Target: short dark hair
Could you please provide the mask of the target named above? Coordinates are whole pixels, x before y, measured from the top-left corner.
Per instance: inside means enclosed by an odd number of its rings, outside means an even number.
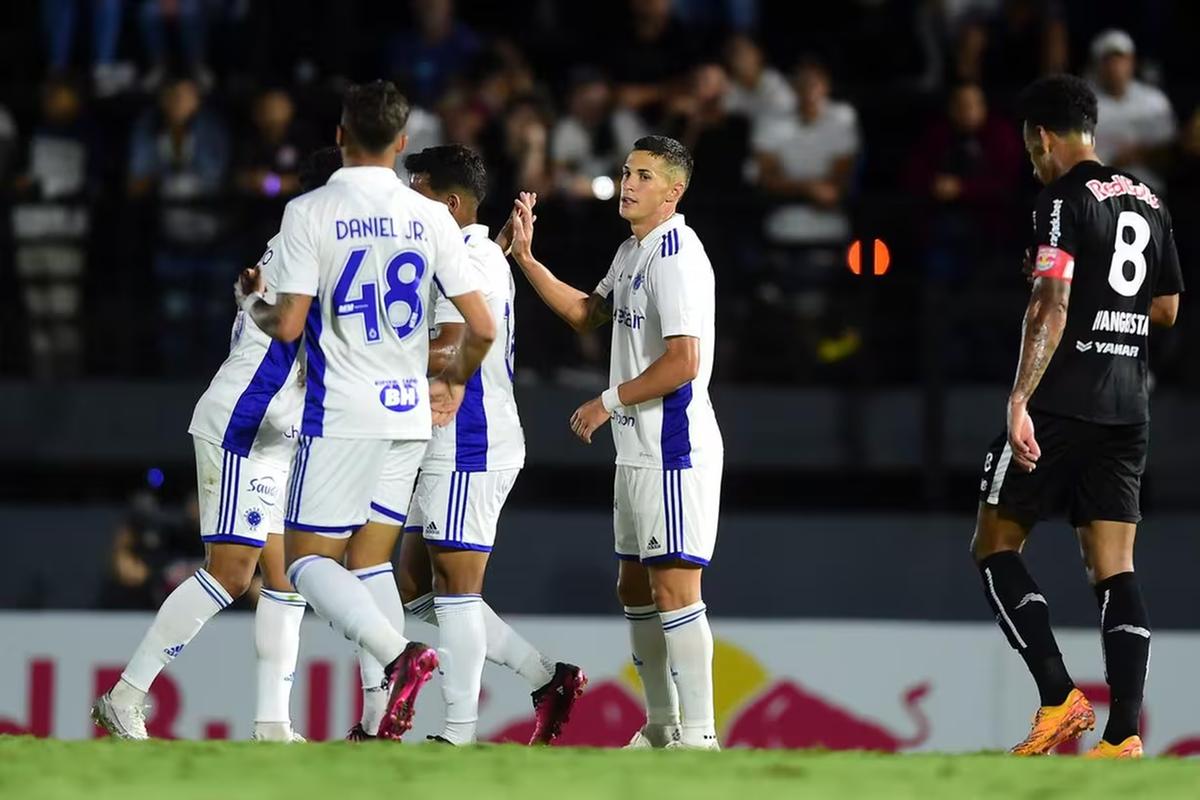
[[[1094,132],[1098,119],[1098,102],[1095,94],[1087,82],[1076,76],[1065,74],[1057,74],[1040,78],[1025,88],[1019,97],[1017,106],[1020,118],[1031,127],[1039,126],[1058,135],[1074,132],[1090,134]]]
[[[365,84],[353,84],[346,90],[343,100],[341,126],[353,143],[368,153],[380,153],[389,147],[406,126],[409,113],[409,103],[391,81],[376,80]]]
[[[679,170],[683,172],[685,186],[690,183],[694,165],[693,156],[686,146],[677,140],[666,136],[656,135],[649,135],[640,138],[634,142],[633,150],[648,152],[664,160],[671,169]]]
[[[449,144],[430,147],[405,157],[404,165],[410,174],[426,174],[430,185],[436,192],[444,193],[457,189],[467,192],[478,202],[482,202],[487,190],[487,177],[483,159],[473,150],[461,144]]]
[[[312,152],[301,163],[298,172],[298,177],[302,192],[307,192],[324,185],[332,174],[343,166],[341,151],[336,147],[327,147]]]

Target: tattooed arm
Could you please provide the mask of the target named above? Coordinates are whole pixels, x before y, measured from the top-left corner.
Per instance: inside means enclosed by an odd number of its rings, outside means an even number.
[[[277,293],[274,305],[266,302],[261,295],[265,287],[260,268],[254,267],[242,271],[235,286],[235,299],[261,330],[273,339],[285,342],[295,342],[302,334],[313,297],[305,294]]]
[[[1017,373],[1008,403],[1008,436],[1014,459],[1019,466],[1027,471],[1032,471],[1040,454],[1032,423],[1027,411],[1027,404],[1037,387],[1061,340],[1066,323],[1070,292],[1070,281],[1039,276],[1035,281],[1024,319],[1021,349]]]

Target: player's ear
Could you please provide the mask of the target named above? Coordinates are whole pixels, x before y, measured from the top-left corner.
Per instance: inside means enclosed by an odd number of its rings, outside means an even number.
[[[394,148],[397,154],[401,153],[406,149],[408,141],[408,137],[406,132],[402,132],[395,137]]]
[[[343,128],[340,124],[336,126],[335,135],[335,142],[339,148],[344,146],[344,132]]]
[[[446,196],[446,203],[452,215],[454,215],[462,204],[461,197],[456,193],[452,192]]]

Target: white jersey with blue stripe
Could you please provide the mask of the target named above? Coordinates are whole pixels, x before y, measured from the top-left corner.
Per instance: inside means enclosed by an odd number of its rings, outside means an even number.
[[[293,455],[304,397],[301,358],[297,358],[301,343],[276,342],[264,333],[245,312],[239,311],[233,325],[230,352],[196,405],[189,428],[189,433],[239,455],[257,459],[286,468]],[[258,264],[267,286],[266,299],[272,303],[278,235],[269,242]]]
[[[301,430],[304,436],[353,439],[428,440],[432,429],[427,382],[429,301],[434,283],[450,298],[481,289],[458,227],[444,204],[425,198],[402,183],[390,167],[358,166],[338,169],[324,186],[291,200],[285,209],[277,252],[277,292],[314,296],[305,326],[306,388]]]
[[[699,339],[700,363],[697,377],[662,398],[614,410],[611,421],[618,465],[663,469],[679,469],[720,464],[723,459],[723,443],[708,390],[713,364],[715,325],[715,280],[712,266],[696,233],[686,225],[683,215],[675,214],[640,240],[633,236],[620,246],[607,274],[594,291],[612,303],[612,334],[610,386],[635,379],[666,352],[666,337],[689,336]]]
[[[462,229],[472,266],[478,271],[489,307],[496,322],[498,337],[478,370],[467,383],[462,404],[453,422],[445,427],[435,428],[421,469],[429,473],[477,472],[519,469],[525,464],[525,442],[513,389],[513,362],[515,350],[514,282],[510,266],[499,246],[489,239],[487,226],[475,223]],[[433,320],[434,325],[464,322],[462,316],[448,299],[438,291]]]

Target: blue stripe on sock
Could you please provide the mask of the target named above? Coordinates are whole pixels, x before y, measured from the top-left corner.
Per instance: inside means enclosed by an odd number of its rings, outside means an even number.
[[[663,630],[666,631],[675,629],[686,625],[702,616],[706,614],[706,606],[700,609],[690,613],[687,616],[663,622]]]
[[[387,567],[365,574],[355,573],[356,577],[361,581],[380,575],[393,573],[393,569],[391,567]]]
[[[296,560],[289,568],[287,573],[289,579],[293,586],[297,586],[298,579],[305,568],[315,561],[324,557],[316,555],[309,555]]]
[[[229,603],[224,597],[221,592],[212,586],[203,577],[202,573],[198,571],[193,576],[205,591],[210,596],[220,609],[224,609]]]

